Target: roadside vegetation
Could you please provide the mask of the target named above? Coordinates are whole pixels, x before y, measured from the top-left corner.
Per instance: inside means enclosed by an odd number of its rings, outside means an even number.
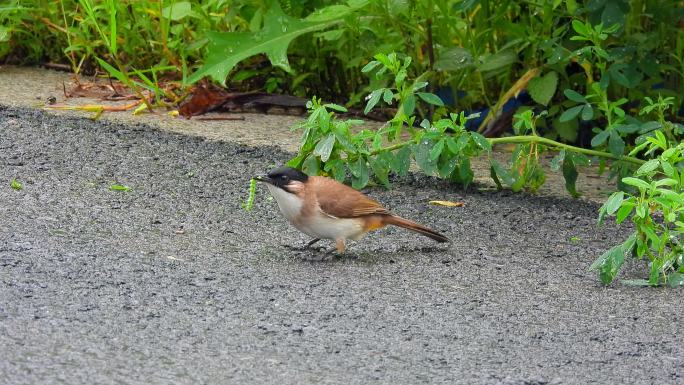
[[[632,221],[635,232],[598,258],[591,267],[605,284],[613,282],[626,258],[647,259],[649,268],[647,279],[626,281],[629,285],[684,285],[684,133],[681,113],[684,94],[684,12],[676,0],[505,1],[449,0],[340,1],[212,1],[16,0],[0,5],[0,59],[8,63],[63,65],[77,73],[99,73],[115,78],[139,95],[148,108],[177,105],[198,82],[212,81],[236,91],[268,91],[310,98],[299,154],[289,163],[311,174],[325,174],[360,188],[374,182],[390,187],[391,175],[405,175],[413,162],[424,172],[468,187],[474,176],[470,164],[472,157],[488,156],[492,178],[498,187],[535,192],[547,178],[539,160],[544,152],[555,152],[550,168],[563,174],[569,194],[577,197],[578,166],[596,165],[616,182],[616,189],[598,213],[600,221],[613,216],[618,223]],[[350,108],[381,111],[391,117],[380,129],[363,128],[363,122],[340,115]],[[490,156],[494,145],[513,144],[510,162],[502,164]]]

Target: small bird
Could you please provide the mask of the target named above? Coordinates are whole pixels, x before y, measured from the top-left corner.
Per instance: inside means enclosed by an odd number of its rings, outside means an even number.
[[[277,202],[281,212],[297,229],[314,238],[305,248],[309,247],[322,239],[335,240],[337,252],[342,253],[346,250],[346,239],[357,240],[368,232],[390,225],[398,226],[417,232],[438,242],[449,242],[448,238],[433,230],[411,221],[392,214],[379,203],[353,188],[326,177],[318,176],[309,176],[298,170],[288,167],[279,167],[264,175],[256,176],[256,180],[266,183],[270,192]]]

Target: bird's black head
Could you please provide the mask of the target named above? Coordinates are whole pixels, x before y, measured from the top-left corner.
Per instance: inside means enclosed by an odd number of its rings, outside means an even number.
[[[272,170],[265,176],[260,176],[256,177],[257,180],[262,181],[283,189],[288,190],[286,187],[292,181],[304,183],[308,180],[308,176],[304,173],[296,169],[287,166],[283,166]]]

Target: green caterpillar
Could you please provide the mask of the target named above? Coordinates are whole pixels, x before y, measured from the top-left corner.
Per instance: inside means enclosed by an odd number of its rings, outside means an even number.
[[[242,205],[243,209],[250,212],[253,207],[254,201],[255,200],[256,188],[257,180],[255,179],[251,179],[250,182],[249,191],[249,195],[246,201]]]

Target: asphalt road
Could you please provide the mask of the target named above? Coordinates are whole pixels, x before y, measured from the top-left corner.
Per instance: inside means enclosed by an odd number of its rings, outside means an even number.
[[[291,156],[273,147],[254,148],[178,135],[144,127],[51,116],[34,110],[0,108],[0,384],[539,384],[684,384],[682,290],[634,288],[618,284],[605,289],[587,269],[595,257],[622,238],[628,230],[595,226],[597,205],[565,198],[541,198],[523,194],[472,190],[467,193],[430,178],[412,176],[397,183],[394,190],[371,189],[368,193],[398,214],[425,223],[455,240],[445,246],[399,229],[385,229],[349,246],[347,255],[328,262],[308,262],[284,245],[303,245],[308,239],[286,224],[263,188],[259,190],[254,211],[241,210],[250,177],[285,161]],[[465,201],[463,209],[427,206],[432,199]],[[114,183],[131,187],[129,191],[111,191]],[[10,188],[12,178],[23,184],[21,191]],[[634,263],[626,274],[641,274]]]

